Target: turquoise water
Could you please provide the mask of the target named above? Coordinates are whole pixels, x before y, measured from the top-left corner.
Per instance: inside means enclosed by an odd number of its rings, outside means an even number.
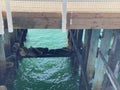
[[[22,62],[20,62],[19,67],[19,69],[15,79],[14,84],[15,90],[78,90],[77,77],[78,76],[73,76],[72,73],[71,68],[70,59],[66,57],[67,58],[24,58]],[[27,41],[25,42],[25,46],[28,47],[40,47],[57,48],[61,48],[67,46],[67,33],[62,33],[61,30],[29,30],[28,34],[27,35]]]

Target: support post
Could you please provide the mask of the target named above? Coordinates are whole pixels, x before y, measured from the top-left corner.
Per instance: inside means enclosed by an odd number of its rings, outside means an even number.
[[[90,81],[93,77],[93,76],[95,69],[95,63],[97,54],[98,46],[99,39],[100,35],[100,30],[92,30],[92,34],[91,37],[89,50],[88,57],[87,70],[88,81],[89,79]]]
[[[65,32],[67,28],[67,0],[62,0],[62,31]]]
[[[84,64],[84,68],[86,72],[88,57],[88,54],[90,45],[90,41],[92,32],[91,28],[90,30],[86,29],[84,29],[83,32],[83,38],[82,36],[83,42],[83,48],[82,52]],[[86,74],[87,74],[88,73],[86,73]]]
[[[5,60],[5,56],[4,45],[4,36],[2,35],[0,35],[0,60]]]
[[[102,62],[101,58],[99,54],[97,61],[96,62],[95,73],[93,87],[92,86],[93,90],[101,90],[102,89],[102,85],[104,77],[104,73],[105,71],[103,61]],[[112,30],[104,30],[103,34],[103,38],[101,40],[100,50],[103,54],[106,60],[108,60],[108,53],[110,46],[110,44],[112,36]]]
[[[12,15],[10,7],[10,0],[5,0],[6,4],[6,10],[7,18],[8,26],[8,30],[9,32],[13,32],[13,26]]]
[[[79,85],[80,85],[79,89],[82,90],[89,90],[90,88],[88,84],[88,88],[84,88],[87,86],[85,86],[85,82],[83,78],[86,77],[86,81],[89,81],[88,80],[86,70],[87,60],[88,56],[89,46],[91,35],[91,31],[93,30],[85,30],[84,28],[83,33],[84,31],[82,39],[83,41],[83,48],[82,52],[83,60],[82,61],[83,67],[82,67],[84,71],[85,72],[85,76],[81,73],[79,81]],[[79,70],[80,70],[81,67],[79,67]],[[81,71],[79,71],[79,72],[80,72]],[[87,83],[88,83],[89,82],[87,82]]]
[[[1,6],[0,8],[0,60],[5,60],[5,56],[4,45],[4,29],[3,20]]]

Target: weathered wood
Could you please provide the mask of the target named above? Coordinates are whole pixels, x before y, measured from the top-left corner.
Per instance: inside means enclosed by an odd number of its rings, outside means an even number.
[[[96,2],[94,1],[86,2],[82,0],[78,0],[80,1],[67,1],[67,12],[69,15],[68,14],[67,25],[67,29],[84,29],[82,28],[91,29],[98,29],[102,28],[107,29],[119,29],[120,27],[120,6],[120,2],[107,2],[109,1]],[[22,1],[11,0],[10,3],[12,13],[13,17],[13,23],[14,29],[17,28],[50,28],[52,29],[61,28],[62,24],[61,20],[62,16],[62,1],[46,1],[33,1],[35,0],[26,1],[22,0]],[[0,6],[2,7],[2,12],[6,11],[5,8],[5,0],[1,0]],[[54,13],[54,16],[51,20],[51,16],[50,18],[45,17],[50,15],[46,13]],[[42,15],[43,15],[43,18],[37,18]],[[56,19],[55,17],[57,16],[61,16]],[[46,14],[45,16],[41,13],[45,13]],[[72,22],[70,19],[73,19]],[[71,25],[70,22],[70,20],[71,21]],[[92,17],[94,18],[89,18]],[[72,15],[71,13],[72,11]],[[75,12],[75,16],[74,14]],[[85,17],[86,15],[87,17]],[[80,18],[81,16],[82,18]],[[85,18],[83,18],[84,16]],[[37,13],[39,14],[36,14]],[[59,14],[56,14],[57,13]],[[17,15],[14,15],[15,14]]]
[[[87,66],[88,56],[90,44],[91,34],[92,34],[92,30],[85,29],[85,33],[83,39],[84,40],[83,43],[83,53],[82,51],[84,63],[85,69],[86,71]]]
[[[120,13],[84,13],[86,12],[82,13],[76,12],[75,13],[73,12],[72,14],[68,12],[67,17],[67,27],[68,31],[70,29],[85,29],[83,28],[88,29],[102,29],[100,28],[109,29],[119,29],[120,27]],[[24,28],[22,29],[31,28],[43,28],[41,29],[46,28],[46,29],[49,28],[54,29],[58,28],[60,29],[62,25],[61,26],[62,21],[61,20],[62,16],[61,13],[57,12],[12,12],[13,22],[14,29],[18,29],[19,27],[19,29]],[[4,20],[6,20],[6,16],[5,12],[3,12]]]
[[[108,64],[110,67],[112,71],[112,73],[113,71],[116,77],[117,79],[118,77],[118,72],[120,71],[119,69],[120,69],[119,65],[118,67],[120,55],[119,52],[120,54],[120,30],[115,30],[113,31],[114,35],[113,33],[114,37],[113,41],[112,46],[109,53],[109,60]],[[105,76],[103,89],[104,89],[108,88],[111,84],[108,78],[106,77],[108,76]],[[118,71],[118,70],[119,70],[119,71]]]
[[[107,63],[107,59],[106,61],[105,58],[101,52],[102,51],[99,51],[99,55],[100,55],[102,61],[103,61],[105,69],[107,75],[110,80],[111,83],[115,90],[119,90],[120,88],[120,86],[114,74],[110,68]]]
[[[105,71],[104,66],[103,61],[102,61],[100,56],[98,56],[98,58],[96,62],[95,73],[93,87],[92,86],[93,90],[101,90],[102,88],[102,84],[104,77],[104,69]],[[103,54],[106,60],[108,60],[108,59],[107,56],[108,58],[108,53],[109,49],[112,36],[113,32],[112,34],[112,30],[104,30],[103,35],[104,36],[101,40],[101,43],[100,50]]]
[[[0,35],[0,60],[5,60],[5,56],[4,45],[4,36],[2,35]]]
[[[61,28],[61,15],[58,13],[13,13],[13,21],[14,29],[19,29],[24,28],[22,29],[31,28],[47,28],[45,29],[50,28],[54,29]]]
[[[99,39],[100,35],[100,30],[92,30],[92,33],[90,43],[89,52],[88,57],[87,70],[88,79],[91,80],[93,76],[95,68],[95,63],[97,54],[98,46]]]
[[[79,84],[80,86],[79,87],[80,90],[81,88],[84,90],[85,89],[85,90],[90,90],[90,88],[87,80],[87,76],[85,72],[84,65],[83,65],[84,64],[82,60],[84,58],[82,56],[80,53],[76,45],[76,42],[75,43],[74,34],[70,31],[70,37],[71,37],[71,40],[73,44],[73,48],[76,55],[76,56],[79,62],[79,65],[81,67],[81,76],[82,76],[82,80],[84,80],[82,81],[84,83],[84,87],[82,87],[82,85],[81,84]],[[81,80],[81,77],[79,81],[81,82],[80,80]],[[83,88],[84,88],[84,89]]]
[[[72,28],[76,29],[80,29],[82,28],[89,29],[102,29],[100,28],[109,29],[118,29],[120,28],[119,23],[120,25],[120,13],[81,13],[77,12],[79,13],[71,13],[73,14],[69,13],[68,14],[68,19],[67,24],[68,22],[68,28],[74,29]],[[70,19],[72,19],[72,24],[70,24]]]
[[[78,18],[72,19],[72,25],[68,25],[68,28],[75,29],[83,29],[81,28],[90,29],[102,29],[100,28],[109,29],[119,29],[120,27],[120,18],[98,18],[94,17],[96,18],[84,18],[86,19],[82,18]]]
[[[88,81],[88,78],[87,78],[86,68],[87,68],[87,58],[88,58],[88,51],[89,51],[90,37],[91,37],[91,30],[85,30],[85,29],[83,30],[83,34],[82,34],[83,36],[82,36],[82,39],[83,41],[82,41],[82,56],[83,56],[83,60],[82,60],[82,63],[83,65],[82,65],[83,67],[82,67],[85,73],[86,80]],[[79,84],[80,84],[80,90],[86,90],[86,88],[85,88],[85,81],[84,81],[84,77],[83,74],[80,73],[82,75],[80,76]],[[81,67],[79,67],[79,70],[81,70]],[[89,89],[88,90],[91,88],[88,85]],[[79,47],[78,47],[79,48]],[[80,71],[79,71],[80,72]]]
[[[10,36],[8,30],[9,29],[5,29],[4,40],[5,51],[5,55],[6,57],[10,55],[11,53],[11,47]]]

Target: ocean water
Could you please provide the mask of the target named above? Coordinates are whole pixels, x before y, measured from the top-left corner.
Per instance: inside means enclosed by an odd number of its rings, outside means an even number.
[[[57,57],[55,58],[24,58],[19,64],[19,68],[17,74],[15,78],[14,85],[14,89],[17,90],[78,90],[78,84],[77,79],[78,81],[78,76],[73,76],[72,71],[70,60],[68,57],[62,58]],[[51,49],[60,48],[67,46],[67,33],[60,32],[62,31],[60,30],[32,30],[32,29],[28,31],[27,37],[27,41],[24,43],[26,47],[47,47]]]

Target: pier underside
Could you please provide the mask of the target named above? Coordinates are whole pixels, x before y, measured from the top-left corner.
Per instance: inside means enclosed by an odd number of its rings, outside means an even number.
[[[67,0],[67,2],[62,2],[63,0],[54,1],[54,0],[48,1],[50,0],[6,0],[8,4],[5,4],[5,0],[0,0],[0,10],[2,6],[2,10],[0,20],[0,77],[0,88],[6,88],[9,90],[13,90],[14,78],[18,70],[19,66],[19,62],[23,61],[23,58],[38,58],[69,57],[71,64],[71,69],[73,76],[78,75],[77,82],[79,90],[119,90],[120,84],[118,80],[120,76],[120,60],[119,62],[120,54],[119,56],[120,50],[120,2],[117,1],[113,2],[108,2],[109,0],[105,2],[101,0],[98,2],[94,2],[91,0],[86,1],[80,0],[73,1],[71,0]],[[50,38],[53,40],[64,37],[61,34],[58,38],[58,35],[61,31],[57,33],[51,34],[52,30],[55,31],[60,30],[65,31],[66,29],[69,31],[65,32],[68,38],[62,38],[68,42],[67,46],[61,46],[64,45],[60,40],[56,41],[59,42],[56,46],[60,45],[61,47],[53,48],[47,47],[53,45],[54,41],[49,45],[42,43],[47,46],[43,47],[38,44],[40,46],[34,47],[31,44],[30,47],[26,47],[27,38],[26,40],[27,35],[30,37],[28,32],[32,29],[39,31],[49,29],[50,32],[46,32],[43,34],[48,42]],[[44,37],[40,38],[37,38],[39,40],[29,39],[35,41],[33,44],[37,42],[44,42],[45,40],[41,41]],[[41,36],[37,31],[35,34],[31,33],[33,36],[33,38],[36,38],[36,35]],[[64,8],[65,3],[67,3],[67,7]],[[49,33],[51,37],[46,37]],[[56,38],[52,38],[53,35]],[[75,88],[71,90],[76,90]]]
[[[116,1],[112,2],[113,1],[109,2],[108,1],[104,2],[100,0],[100,2],[96,2],[91,0],[87,0],[83,2],[82,0],[77,0],[71,1],[73,0],[68,0],[67,3],[67,27],[68,31],[70,29],[102,29],[100,28],[109,29],[119,29],[120,27],[120,2]],[[31,28],[37,28],[48,29],[46,28],[53,29],[61,29],[62,25],[62,2],[59,0],[45,1],[39,0],[41,1],[29,0],[31,1],[23,0],[11,0],[10,3],[10,4],[12,15],[14,29],[19,28],[19,29],[24,28],[22,29]],[[6,14],[5,4],[4,0],[2,0],[0,5],[2,8],[4,18],[4,22],[6,19]]]
[[[120,13],[71,13],[73,14],[69,13],[67,15],[67,27],[68,31],[70,29],[100,29],[102,28],[107,29],[120,29]],[[14,29],[19,29],[17,28],[22,29],[20,28],[24,29],[29,28],[33,29],[33,28],[50,29],[61,29],[62,25],[61,27],[62,21],[61,22],[62,15],[59,13],[53,13],[43,12],[45,13],[37,12],[13,12],[12,15],[13,19],[13,23]],[[4,16],[4,21],[6,21],[6,19]],[[2,14],[5,16],[5,13]]]

